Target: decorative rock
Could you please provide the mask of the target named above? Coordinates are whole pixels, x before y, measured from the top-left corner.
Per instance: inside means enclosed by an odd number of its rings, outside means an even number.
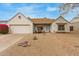
[[[25,42],[18,43],[18,46],[27,47],[27,46],[31,46],[31,44],[27,41],[23,41]]]

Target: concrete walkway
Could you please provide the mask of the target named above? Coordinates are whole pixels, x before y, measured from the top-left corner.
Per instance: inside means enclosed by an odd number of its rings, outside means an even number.
[[[21,35],[17,34],[9,34],[5,35],[1,35],[0,38],[0,52],[1,52],[6,49],[10,46],[12,45],[24,37],[24,35],[19,34]]]

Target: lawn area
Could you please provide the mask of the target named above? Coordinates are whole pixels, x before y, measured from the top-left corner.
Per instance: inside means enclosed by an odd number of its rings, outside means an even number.
[[[66,56],[79,55],[79,33],[48,33],[44,34],[45,33],[41,34],[27,34],[29,35],[25,34],[22,35],[21,33],[20,37],[21,35],[24,36],[21,40],[18,41],[14,44],[10,46],[6,49],[0,53],[0,55],[9,56],[38,56],[36,55],[41,56]],[[31,46],[25,47],[19,46],[17,45],[20,41],[21,43],[23,41],[29,41],[31,44]],[[34,36],[38,37],[37,38],[37,40],[33,40]]]

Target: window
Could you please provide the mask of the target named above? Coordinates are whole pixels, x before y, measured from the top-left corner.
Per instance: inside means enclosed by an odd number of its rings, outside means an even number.
[[[19,19],[21,19],[21,16],[18,16]]]
[[[65,30],[65,29],[64,25],[58,25],[58,30]]]

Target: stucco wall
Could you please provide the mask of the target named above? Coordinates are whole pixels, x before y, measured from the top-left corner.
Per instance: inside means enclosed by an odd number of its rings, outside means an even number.
[[[17,14],[15,17],[11,18],[11,20],[6,24],[10,25],[9,28],[10,29],[9,33],[33,33],[33,24],[31,20],[27,17],[25,17],[25,16],[21,14]],[[20,16],[21,16],[21,18],[17,18]]]
[[[59,31],[62,32],[70,32],[70,28],[71,24],[62,17],[60,16],[53,24],[52,22],[51,28],[51,32],[58,32],[58,24],[57,26],[58,22],[60,24],[65,24],[65,31]]]
[[[51,32],[59,32],[58,29],[58,24],[55,23],[51,25]],[[60,32],[70,32],[70,24],[65,24],[65,30],[63,31]]]
[[[28,17],[25,17],[25,16],[21,14],[17,14],[15,17],[11,18],[9,22],[7,23],[10,24],[32,24],[32,22],[29,18],[28,20]],[[21,19],[19,19],[19,16],[21,16]]]
[[[67,23],[66,25],[65,23],[65,32],[70,32],[70,28],[71,24]]]
[[[79,22],[75,22],[77,23],[72,23],[73,29],[74,31],[78,31],[79,33]]]

